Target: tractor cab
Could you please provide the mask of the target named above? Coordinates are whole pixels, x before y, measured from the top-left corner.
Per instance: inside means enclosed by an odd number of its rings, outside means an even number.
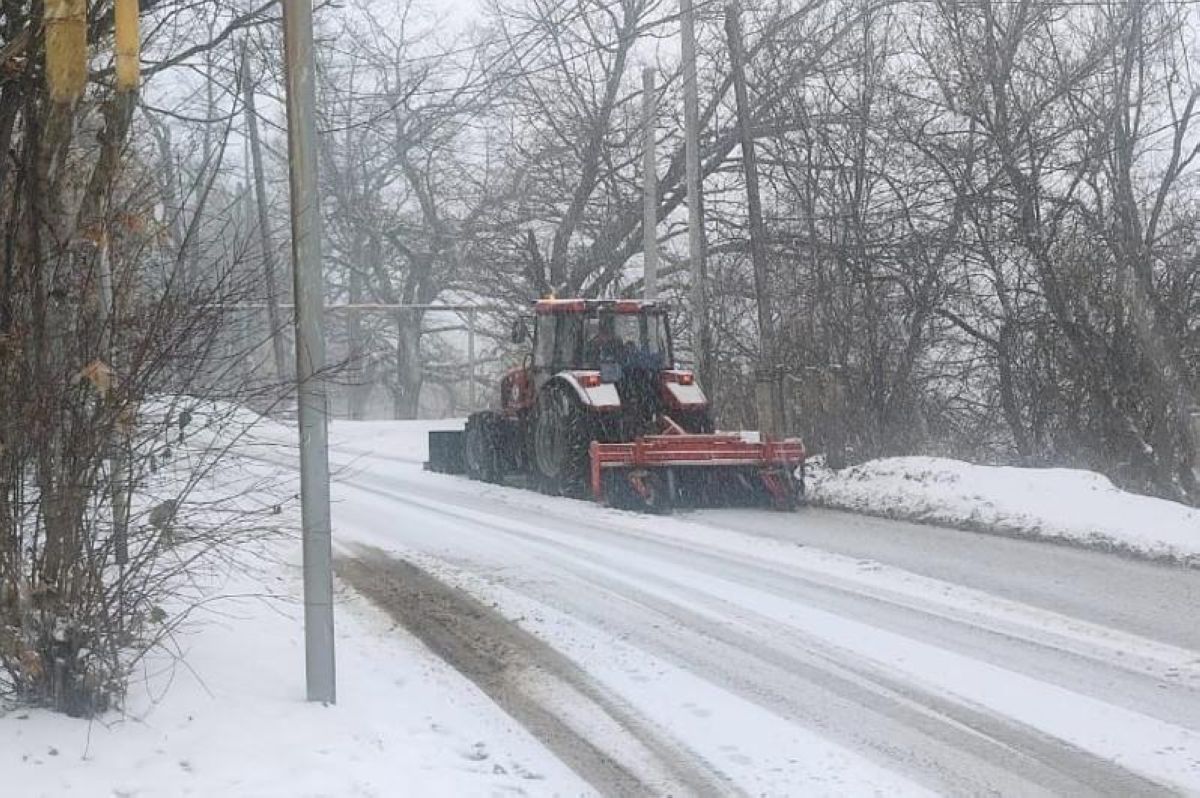
[[[684,427],[705,429],[707,403],[690,373],[674,370],[674,355],[667,309],[657,303],[632,300],[543,299],[534,303],[532,345],[523,366],[511,370],[501,382],[502,411],[511,415],[531,411],[538,395],[554,383],[570,390],[584,407],[604,412],[607,416],[622,415],[629,431],[652,427],[658,414],[683,390],[681,398],[688,407],[674,407],[684,412]],[[513,342],[524,343],[531,337],[525,317],[514,326]]]
[[[528,388],[528,399],[556,385],[567,390],[582,407],[602,413],[600,433],[603,437],[626,440],[634,435],[658,429],[660,415],[670,412],[679,416],[678,420],[688,431],[706,431],[711,428],[704,396],[688,372],[675,371],[668,314],[665,307],[652,302],[633,300],[545,300],[534,303],[533,349],[520,378]]]
[[[638,368],[655,371],[672,368],[674,362],[668,318],[665,308],[655,304],[630,300],[612,301],[584,300],[541,300],[535,304],[532,368],[536,375],[553,375],[565,370],[599,371],[604,382],[617,382],[623,368]]]

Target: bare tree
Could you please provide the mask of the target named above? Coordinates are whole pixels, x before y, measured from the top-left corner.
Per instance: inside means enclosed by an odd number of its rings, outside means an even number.
[[[251,401],[239,369],[255,343],[237,335],[227,311],[254,287],[240,261],[236,213],[211,213],[208,226],[226,246],[201,248],[195,280],[182,280],[187,243],[207,234],[194,222],[177,227],[160,214],[166,194],[154,175],[159,154],[175,161],[170,145],[153,147],[135,132],[136,93],[112,90],[110,69],[100,65],[83,95],[47,85],[46,35],[39,3],[5,3],[0,21],[5,30],[1,123],[6,160],[0,175],[0,228],[3,232],[0,331],[0,538],[0,693],[84,715],[120,700],[131,664],[171,628],[173,617],[162,604],[180,589],[180,578],[218,545],[249,529],[235,515],[220,520],[198,513],[188,496],[224,450],[205,446],[172,483],[161,478],[163,464],[188,433],[187,417],[200,402],[211,420],[226,413],[211,401],[221,397]],[[205,42],[163,54],[177,44],[161,37],[163,16],[204,24],[173,3],[142,3],[151,76],[217,46],[259,16],[226,13]],[[112,5],[95,2],[86,21],[95,61],[103,62],[111,40]],[[197,181],[200,193],[219,211],[229,194],[215,169]],[[221,150],[221,128],[216,128],[214,150]]]

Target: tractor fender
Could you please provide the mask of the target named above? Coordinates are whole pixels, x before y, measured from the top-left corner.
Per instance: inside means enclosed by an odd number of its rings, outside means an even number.
[[[583,406],[597,410],[605,411],[618,410],[621,406],[621,401],[615,384],[609,383],[600,383],[596,385],[585,387],[583,379],[592,375],[599,377],[599,371],[561,371],[553,377],[550,384],[557,382],[565,383],[573,390]]]
[[[686,410],[698,410],[707,406],[708,402],[703,390],[694,382],[686,385],[673,381],[664,381],[663,386],[664,397],[673,409]]]

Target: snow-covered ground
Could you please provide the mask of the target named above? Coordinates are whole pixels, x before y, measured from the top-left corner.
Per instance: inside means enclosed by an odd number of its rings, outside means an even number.
[[[335,519],[349,553],[361,542],[437,575],[564,655],[601,689],[636,710],[639,731],[629,738],[662,742],[704,766],[714,788],[772,795],[952,793],[1141,792],[1160,788],[1200,791],[1200,639],[1182,613],[1200,594],[1200,574],[1091,552],[813,509],[791,515],[752,510],[699,511],[662,519],[419,471],[428,425],[359,423],[334,428],[335,462],[341,463]]]
[[[428,429],[459,426],[444,422],[338,422],[332,427],[335,552],[341,564],[338,601],[339,701],[335,708],[304,704],[296,545],[272,543],[255,570],[230,576],[213,591],[248,596],[219,601],[180,646],[191,651],[185,667],[159,660],[149,678],[135,685],[128,717],[90,724],[32,711],[0,717],[0,770],[19,795],[258,795],[709,794],[802,795],[1200,793],[1200,632],[1186,610],[1200,600],[1200,573],[1086,550],[813,508],[790,514],[732,508],[655,518],[422,471]],[[1175,506],[1126,496],[1082,482],[1069,493],[1117,502],[1103,517],[1141,518],[1147,531],[1178,525]],[[287,473],[294,466],[293,430],[268,424],[241,445],[266,473]],[[1063,517],[1053,500],[1034,497],[1022,506],[1045,526]],[[985,479],[959,505],[993,502]],[[1026,486],[989,483],[1015,505]],[[947,504],[945,487],[926,504]]]
[[[337,603],[339,694],[334,708],[304,702],[302,611],[297,602],[230,597],[213,604],[203,625],[180,639],[184,663],[154,658],[144,679],[135,684],[126,716],[110,714],[89,723],[34,709],[0,715],[0,768],[5,796],[338,796],[548,794],[585,794],[588,787],[468,682],[362,599],[343,589]],[[274,588],[295,596],[295,568],[276,571]],[[265,586],[228,584],[227,589],[261,594]]]
[[[124,713],[112,712],[89,722],[38,710],[0,711],[0,795],[24,798],[38,796],[342,796],[550,794],[581,795],[590,788],[467,680],[356,593],[339,585],[336,603],[339,689],[336,707],[306,703],[299,544],[294,535],[250,547],[235,555],[235,567],[201,577],[206,602],[173,640],[179,655],[153,654],[133,682]],[[272,485],[285,495],[296,488],[278,466],[240,463],[217,476],[229,492],[231,479]],[[251,432],[245,442],[277,453],[294,430],[267,424]]]
[[[1185,563],[1200,565],[1200,511],[1175,502],[1130,493],[1116,488],[1105,476],[1087,471],[1053,468],[1025,468],[981,466],[950,459],[927,457],[900,457],[875,460],[836,472],[818,467],[810,469],[810,500],[819,505],[882,516],[1004,534],[1047,539]]]

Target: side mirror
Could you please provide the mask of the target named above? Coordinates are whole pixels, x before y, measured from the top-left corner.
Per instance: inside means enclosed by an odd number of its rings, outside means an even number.
[[[525,342],[529,336],[529,332],[524,318],[520,317],[512,324],[511,335],[511,343],[518,344]]]

